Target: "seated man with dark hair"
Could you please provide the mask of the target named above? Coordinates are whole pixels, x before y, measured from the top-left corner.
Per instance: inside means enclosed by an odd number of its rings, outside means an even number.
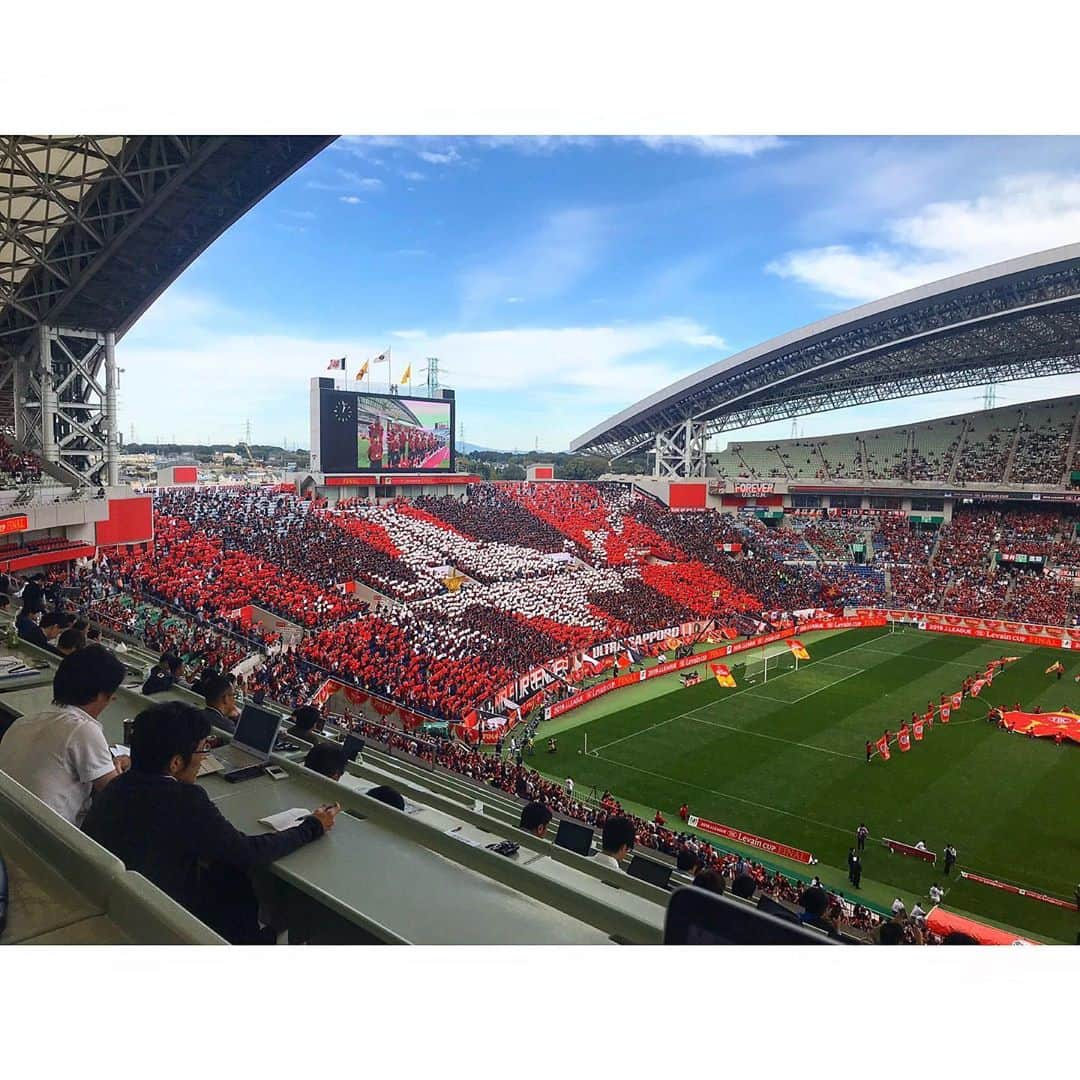
[[[819,886],[812,886],[804,891],[800,897],[799,902],[804,909],[798,920],[803,924],[816,927],[827,932],[831,936],[837,936],[837,926],[825,916],[828,905],[828,894],[825,889]]]
[[[725,892],[726,883],[722,874],[714,870],[706,870],[697,874],[693,881],[694,887],[703,889],[721,895]]]
[[[237,720],[240,715],[240,710],[236,704],[234,684],[228,677],[216,672],[204,674],[202,681],[202,692],[206,705],[204,713],[209,723],[231,734],[235,733]]]
[[[88,646],[62,659],[53,680],[53,705],[40,713],[20,718],[11,725],[0,745],[0,768],[66,819],[79,825],[89,808],[91,799],[127,768],[127,757],[114,759],[98,718],[112,700],[124,677],[125,667],[102,646]]]
[[[683,848],[678,851],[676,858],[676,866],[677,870],[694,878],[704,870],[704,865],[698,854],[689,848]]]
[[[268,864],[319,838],[333,826],[339,806],[323,806],[291,829],[249,836],[234,828],[195,780],[206,752],[211,723],[204,712],[180,702],[163,702],[146,709],[135,718],[131,749],[131,768],[105,798],[96,801],[83,826],[88,835],[118,856],[128,868],[142,874],[234,944],[271,943],[274,932],[258,927],[256,898],[247,871]]]
[[[635,840],[635,831],[632,821],[624,816],[613,816],[605,821],[602,832],[601,851],[591,856],[596,863],[615,870],[621,870],[620,862],[633,848]]]
[[[142,694],[148,696],[168,690],[175,684],[181,673],[182,665],[179,657],[171,653],[163,653],[152,668],[142,687]]]
[[[540,838],[544,837],[548,826],[553,816],[551,811],[544,803],[537,801],[531,801],[523,808],[520,820],[520,828]]]
[[[14,624],[18,636],[29,643],[41,648],[53,651],[49,639],[40,625],[40,612],[36,609],[23,607],[17,615]]]
[[[315,733],[321,731],[322,725],[322,717],[318,708],[310,705],[303,705],[296,708],[291,716],[292,726],[289,734],[311,742]]]
[[[86,646],[87,642],[84,632],[73,627],[69,627],[58,636],[56,647],[58,652],[63,656],[67,656]]]
[[[348,758],[343,748],[326,743],[318,743],[309,750],[304,760],[304,766],[309,769],[336,781],[341,779],[346,770]]]
[[[405,801],[402,795],[393,788],[387,785],[381,785],[366,792],[367,797],[375,799],[401,811],[405,811]]]

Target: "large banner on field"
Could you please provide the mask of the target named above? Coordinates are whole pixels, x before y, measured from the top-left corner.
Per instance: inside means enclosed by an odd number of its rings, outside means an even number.
[[[1008,711],[1003,714],[1003,723],[1009,730],[1037,737],[1048,737],[1053,738],[1060,735],[1064,739],[1080,743],[1080,715],[1068,709],[1058,711],[1034,713],[1019,711]]]
[[[687,820],[689,826],[711,834],[721,836],[768,853],[808,864],[814,861],[812,854],[797,848],[761,837],[735,828],[690,815]]]

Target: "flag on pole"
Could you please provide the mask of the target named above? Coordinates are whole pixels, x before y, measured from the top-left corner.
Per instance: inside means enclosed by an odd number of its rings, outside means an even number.
[[[951,706],[947,704],[940,706],[940,717],[941,723],[945,724],[949,723],[951,712]]]
[[[624,668],[628,667],[633,663],[629,652],[625,652],[618,655],[616,659],[616,663],[619,668]]]
[[[960,708],[962,703],[962,692],[957,692],[952,694],[952,698],[951,699],[953,708]]]
[[[669,637],[665,639],[664,644],[665,648],[669,650],[673,650],[677,648],[679,644],[679,639],[675,637]]]
[[[331,359],[326,370],[345,370],[346,357],[343,357],[338,359]]]
[[[876,742],[876,748],[883,761],[889,761],[891,756],[887,737],[883,734]]]
[[[371,362],[376,364],[386,362],[388,362],[389,358],[389,349],[385,352],[381,353],[372,360]]]
[[[358,381],[362,381],[368,374],[370,361],[365,360],[356,374],[355,379]]]
[[[720,686],[729,687],[735,687],[737,684],[728,667],[723,664],[711,664],[710,669]]]
[[[810,656],[802,643],[797,639],[792,638],[788,640],[787,644],[790,651],[797,659],[804,660],[809,660]]]
[[[908,729],[905,725],[898,733],[897,739],[901,752],[908,752],[911,747],[911,737]]]
[[[1048,675],[1063,672],[1064,668],[1060,661],[1056,661],[1045,670],[1044,674]]]
[[[916,741],[922,741],[924,736],[924,721],[921,719],[915,722],[912,727],[912,732]]]
[[[978,679],[971,685],[971,697],[978,697],[981,691],[986,684],[986,679]]]
[[[411,361],[407,366],[401,377],[400,382],[401,385],[405,385],[411,383]]]

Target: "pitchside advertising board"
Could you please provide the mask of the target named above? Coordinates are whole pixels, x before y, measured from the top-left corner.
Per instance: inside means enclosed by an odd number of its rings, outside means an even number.
[[[311,428],[312,470],[323,473],[386,474],[449,473],[454,471],[455,448],[454,440],[455,406],[453,391],[443,390],[437,398],[372,393],[337,389],[332,379],[319,378],[311,380]]]

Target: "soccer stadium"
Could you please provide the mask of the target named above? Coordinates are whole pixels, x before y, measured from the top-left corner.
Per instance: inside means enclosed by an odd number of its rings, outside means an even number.
[[[295,383],[310,435],[308,464],[265,477],[208,478],[195,463],[164,462],[143,482],[122,477],[117,365],[123,338],[178,276],[253,207],[334,141],[330,136],[5,136],[0,143],[0,546],[0,943],[7,944],[1031,944],[1073,943],[1080,928],[1076,817],[1080,762],[1080,394],[820,436],[746,439],[753,426],[954,390],[1080,373],[1080,243],[1029,254],[878,299],[730,355],[593,424],[569,450],[606,457],[612,470],[593,482],[562,478],[557,464],[532,463],[524,480],[487,481],[458,465],[462,396],[433,377],[414,390],[411,369],[385,394],[355,389],[339,359]],[[627,459],[646,461],[640,473],[615,471]]]

